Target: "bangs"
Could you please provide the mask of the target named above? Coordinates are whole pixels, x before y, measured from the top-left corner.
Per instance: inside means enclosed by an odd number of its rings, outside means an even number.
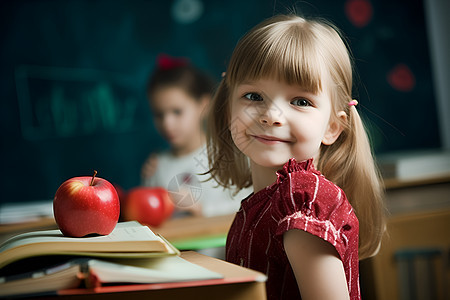
[[[312,30],[303,30],[301,26],[310,26],[312,25],[290,20],[283,23],[271,24],[262,27],[242,39],[236,49],[230,63],[230,67],[226,76],[231,86],[244,82],[254,81],[262,78],[279,80],[291,85],[297,85],[306,91],[315,94],[319,93],[322,89],[322,82],[324,74],[324,61],[319,50],[321,48],[315,46],[318,41]]]

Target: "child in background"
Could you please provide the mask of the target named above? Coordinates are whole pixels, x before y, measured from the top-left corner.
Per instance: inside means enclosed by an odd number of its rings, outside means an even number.
[[[231,262],[263,272],[269,277],[266,286],[268,299],[360,299],[358,261],[376,254],[384,231],[383,191],[367,137],[356,107],[357,101],[352,99],[352,65],[349,52],[337,28],[324,20],[309,20],[293,15],[274,17],[256,26],[239,41],[233,53],[227,70],[213,99],[208,138],[210,173],[215,180],[226,187],[232,184],[242,189],[253,185],[254,193],[243,200],[228,234],[226,249],[226,259]]]
[[[208,170],[205,132],[203,126],[204,115],[214,89],[213,82],[202,72],[188,63],[187,59],[174,58],[164,55],[158,57],[156,70],[151,77],[147,88],[147,92],[156,127],[159,132],[170,144],[170,150],[161,153],[151,154],[142,168],[143,186],[159,186],[168,189],[177,208],[198,215],[211,216],[235,213],[239,207],[239,200],[233,200],[233,190],[220,187],[214,180],[205,181],[210,177],[202,174]]]

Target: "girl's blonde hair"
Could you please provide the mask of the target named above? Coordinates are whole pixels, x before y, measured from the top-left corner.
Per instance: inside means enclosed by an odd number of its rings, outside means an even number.
[[[385,228],[383,190],[379,174],[375,165],[367,135],[361,119],[355,107],[347,105],[352,99],[352,64],[349,52],[338,29],[324,20],[309,20],[293,15],[283,15],[270,18],[253,29],[240,40],[233,53],[226,73],[217,90],[212,103],[208,129],[208,152],[211,176],[220,184],[227,188],[234,185],[239,189],[251,186],[252,182],[248,158],[237,149],[233,142],[229,128],[230,123],[240,120],[231,120],[230,111],[230,97],[236,85],[243,82],[265,78],[277,79],[290,84],[297,84],[308,92],[320,93],[323,84],[330,84],[332,111],[331,121],[341,122],[344,129],[334,144],[321,146],[317,167],[326,177],[344,190],[358,217],[360,225],[360,234],[359,257],[363,259],[374,255],[377,251]],[[347,115],[346,120],[337,116],[338,111],[344,111]]]

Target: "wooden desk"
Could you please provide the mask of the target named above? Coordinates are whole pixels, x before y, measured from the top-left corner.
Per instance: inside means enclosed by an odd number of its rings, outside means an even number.
[[[399,282],[393,254],[397,249],[404,247],[439,247],[445,249],[450,249],[449,233],[450,223],[450,182],[449,177],[438,180],[406,183],[394,182],[387,183],[387,205],[391,214],[388,221],[388,235],[386,236],[379,254],[373,258],[361,261],[361,279],[363,298],[369,300],[399,299]],[[190,239],[194,239],[202,237],[209,237],[226,236],[234,215],[208,218],[190,217],[169,220],[160,227],[152,229],[174,244]],[[16,225],[0,226],[0,243],[5,237],[32,230],[57,228],[53,220],[48,219],[31,223]],[[442,282],[441,287],[446,285]]]
[[[47,297],[50,299],[114,299],[168,299],[199,300],[203,299],[228,300],[266,299],[265,283],[266,277],[264,274],[229,263],[191,251],[181,252],[181,257],[191,262],[199,265],[210,270],[224,275],[224,279],[218,279],[206,280],[195,282],[186,282],[155,284],[149,284],[118,286],[103,287],[92,289],[75,289],[59,291],[59,295],[54,297]]]

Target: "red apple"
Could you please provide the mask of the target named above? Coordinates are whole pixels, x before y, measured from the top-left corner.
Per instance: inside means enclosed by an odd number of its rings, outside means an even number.
[[[171,216],[174,210],[174,205],[166,189],[158,187],[137,187],[130,190],[127,197],[124,211],[125,215],[125,220],[135,220],[143,224],[156,227],[158,226]]]
[[[95,234],[106,235],[112,232],[118,221],[120,210],[120,204],[118,195],[113,185],[104,179],[96,177],[97,171],[94,171],[93,177],[75,177],[68,180],[61,184],[56,193],[54,198],[53,205],[54,216],[57,224],[64,236],[75,237],[82,237],[91,234]]]

